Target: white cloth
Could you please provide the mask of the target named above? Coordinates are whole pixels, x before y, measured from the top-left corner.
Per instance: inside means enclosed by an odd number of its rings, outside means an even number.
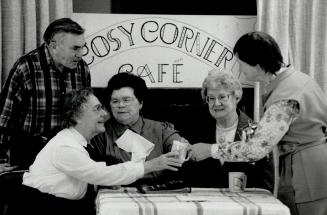
[[[140,160],[144,161],[146,157],[147,156],[148,156],[153,149],[154,148],[154,144],[146,139],[140,135],[128,129],[124,132],[124,134],[119,137],[116,141],[118,147],[126,151],[127,152],[131,152],[132,156],[131,160],[134,161],[140,161]]]
[[[70,199],[81,199],[86,193],[88,183],[92,184],[108,186],[125,184],[129,184],[144,176],[144,166],[142,162],[132,162],[132,161],[110,166],[106,166],[105,162],[96,162],[91,159],[85,148],[87,144],[87,142],[83,136],[73,128],[61,130],[54,138],[53,137],[38,154],[34,162],[30,167],[29,172],[25,173],[23,177],[23,184],[37,189],[42,192],[52,194],[58,197]]]
[[[98,193],[96,200],[97,215],[152,215],[156,214],[161,215],[216,215],[220,214],[227,215],[249,215],[290,215],[288,207],[284,205],[267,190],[253,188],[248,189],[244,192],[229,192],[228,188],[223,189],[201,188],[192,188],[192,193],[160,193],[142,194],[138,192],[136,188],[125,188],[127,187],[117,190],[101,189]]]

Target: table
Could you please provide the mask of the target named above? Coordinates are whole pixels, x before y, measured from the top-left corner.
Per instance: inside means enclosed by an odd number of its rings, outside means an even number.
[[[105,189],[100,189],[96,199],[96,209],[98,215],[233,215],[290,215],[289,209],[273,196],[269,191],[261,189],[248,189],[244,192],[238,193],[233,193],[226,189],[192,188],[192,193],[171,193],[149,194],[141,194],[134,188],[129,188],[125,187],[117,190]]]

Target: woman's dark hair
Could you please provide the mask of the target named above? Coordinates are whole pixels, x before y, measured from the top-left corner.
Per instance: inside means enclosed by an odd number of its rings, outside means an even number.
[[[107,102],[110,102],[111,97],[114,90],[118,90],[124,87],[129,87],[133,89],[135,97],[137,98],[140,103],[143,103],[147,94],[148,90],[148,89],[145,82],[141,77],[134,75],[131,73],[122,72],[124,73],[119,73],[113,76],[112,77],[108,82],[108,84],[106,89],[106,93],[109,97],[109,101]]]
[[[48,44],[50,43],[52,39],[56,34],[64,32],[66,33],[70,33],[74,34],[79,35],[83,34],[85,31],[85,29],[83,28],[77,23],[69,18],[60,18],[62,19],[58,19],[49,24],[49,25],[45,31],[43,37],[45,43]]]
[[[252,66],[258,65],[266,72],[274,74],[282,67],[283,63],[283,58],[279,47],[276,41],[269,35],[263,32],[252,32],[244,35],[237,41],[234,47],[233,51],[236,56],[242,61]]]
[[[79,117],[82,112],[83,104],[87,103],[90,96],[90,95],[94,95],[94,94],[91,88],[84,88],[86,89],[76,90],[72,91],[66,94],[64,99],[62,111],[62,126],[63,128],[67,128],[76,125],[77,123],[76,119]]]

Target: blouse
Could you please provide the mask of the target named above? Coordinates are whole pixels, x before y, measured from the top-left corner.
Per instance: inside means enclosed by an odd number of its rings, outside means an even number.
[[[262,118],[259,122],[253,136],[249,137],[243,136],[241,141],[231,142],[226,142],[219,144],[213,144],[211,148],[211,153],[213,158],[219,159],[223,162],[225,161],[234,162],[238,162],[243,161],[252,162],[261,159],[266,156],[281,139],[285,135],[288,130],[290,125],[295,118],[299,115],[299,105],[297,101],[293,100],[281,100],[270,106],[265,112]]]
[[[88,144],[86,140],[78,131],[73,128],[61,130],[54,138],[52,138],[48,143],[40,152],[37,156],[35,162],[30,167],[29,172],[24,173],[23,180],[23,184],[39,190],[44,193],[48,193],[58,197],[75,200],[83,198],[87,190],[87,183],[108,186],[125,184],[129,184],[144,176],[144,166],[143,162],[135,162],[131,161],[115,165],[107,166],[105,162],[96,162],[90,158],[88,153],[85,148]]]

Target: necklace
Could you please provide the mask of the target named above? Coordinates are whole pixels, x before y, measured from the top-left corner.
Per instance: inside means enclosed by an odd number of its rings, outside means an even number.
[[[226,136],[219,136],[218,139],[218,143],[220,143],[220,144],[224,143],[226,138],[224,137]]]
[[[227,128],[221,127],[217,124],[216,125],[216,139],[217,143],[221,143],[220,144],[224,143],[228,141],[233,141],[235,136],[235,133],[237,129],[238,122],[238,118],[236,118],[236,119],[231,126]]]

